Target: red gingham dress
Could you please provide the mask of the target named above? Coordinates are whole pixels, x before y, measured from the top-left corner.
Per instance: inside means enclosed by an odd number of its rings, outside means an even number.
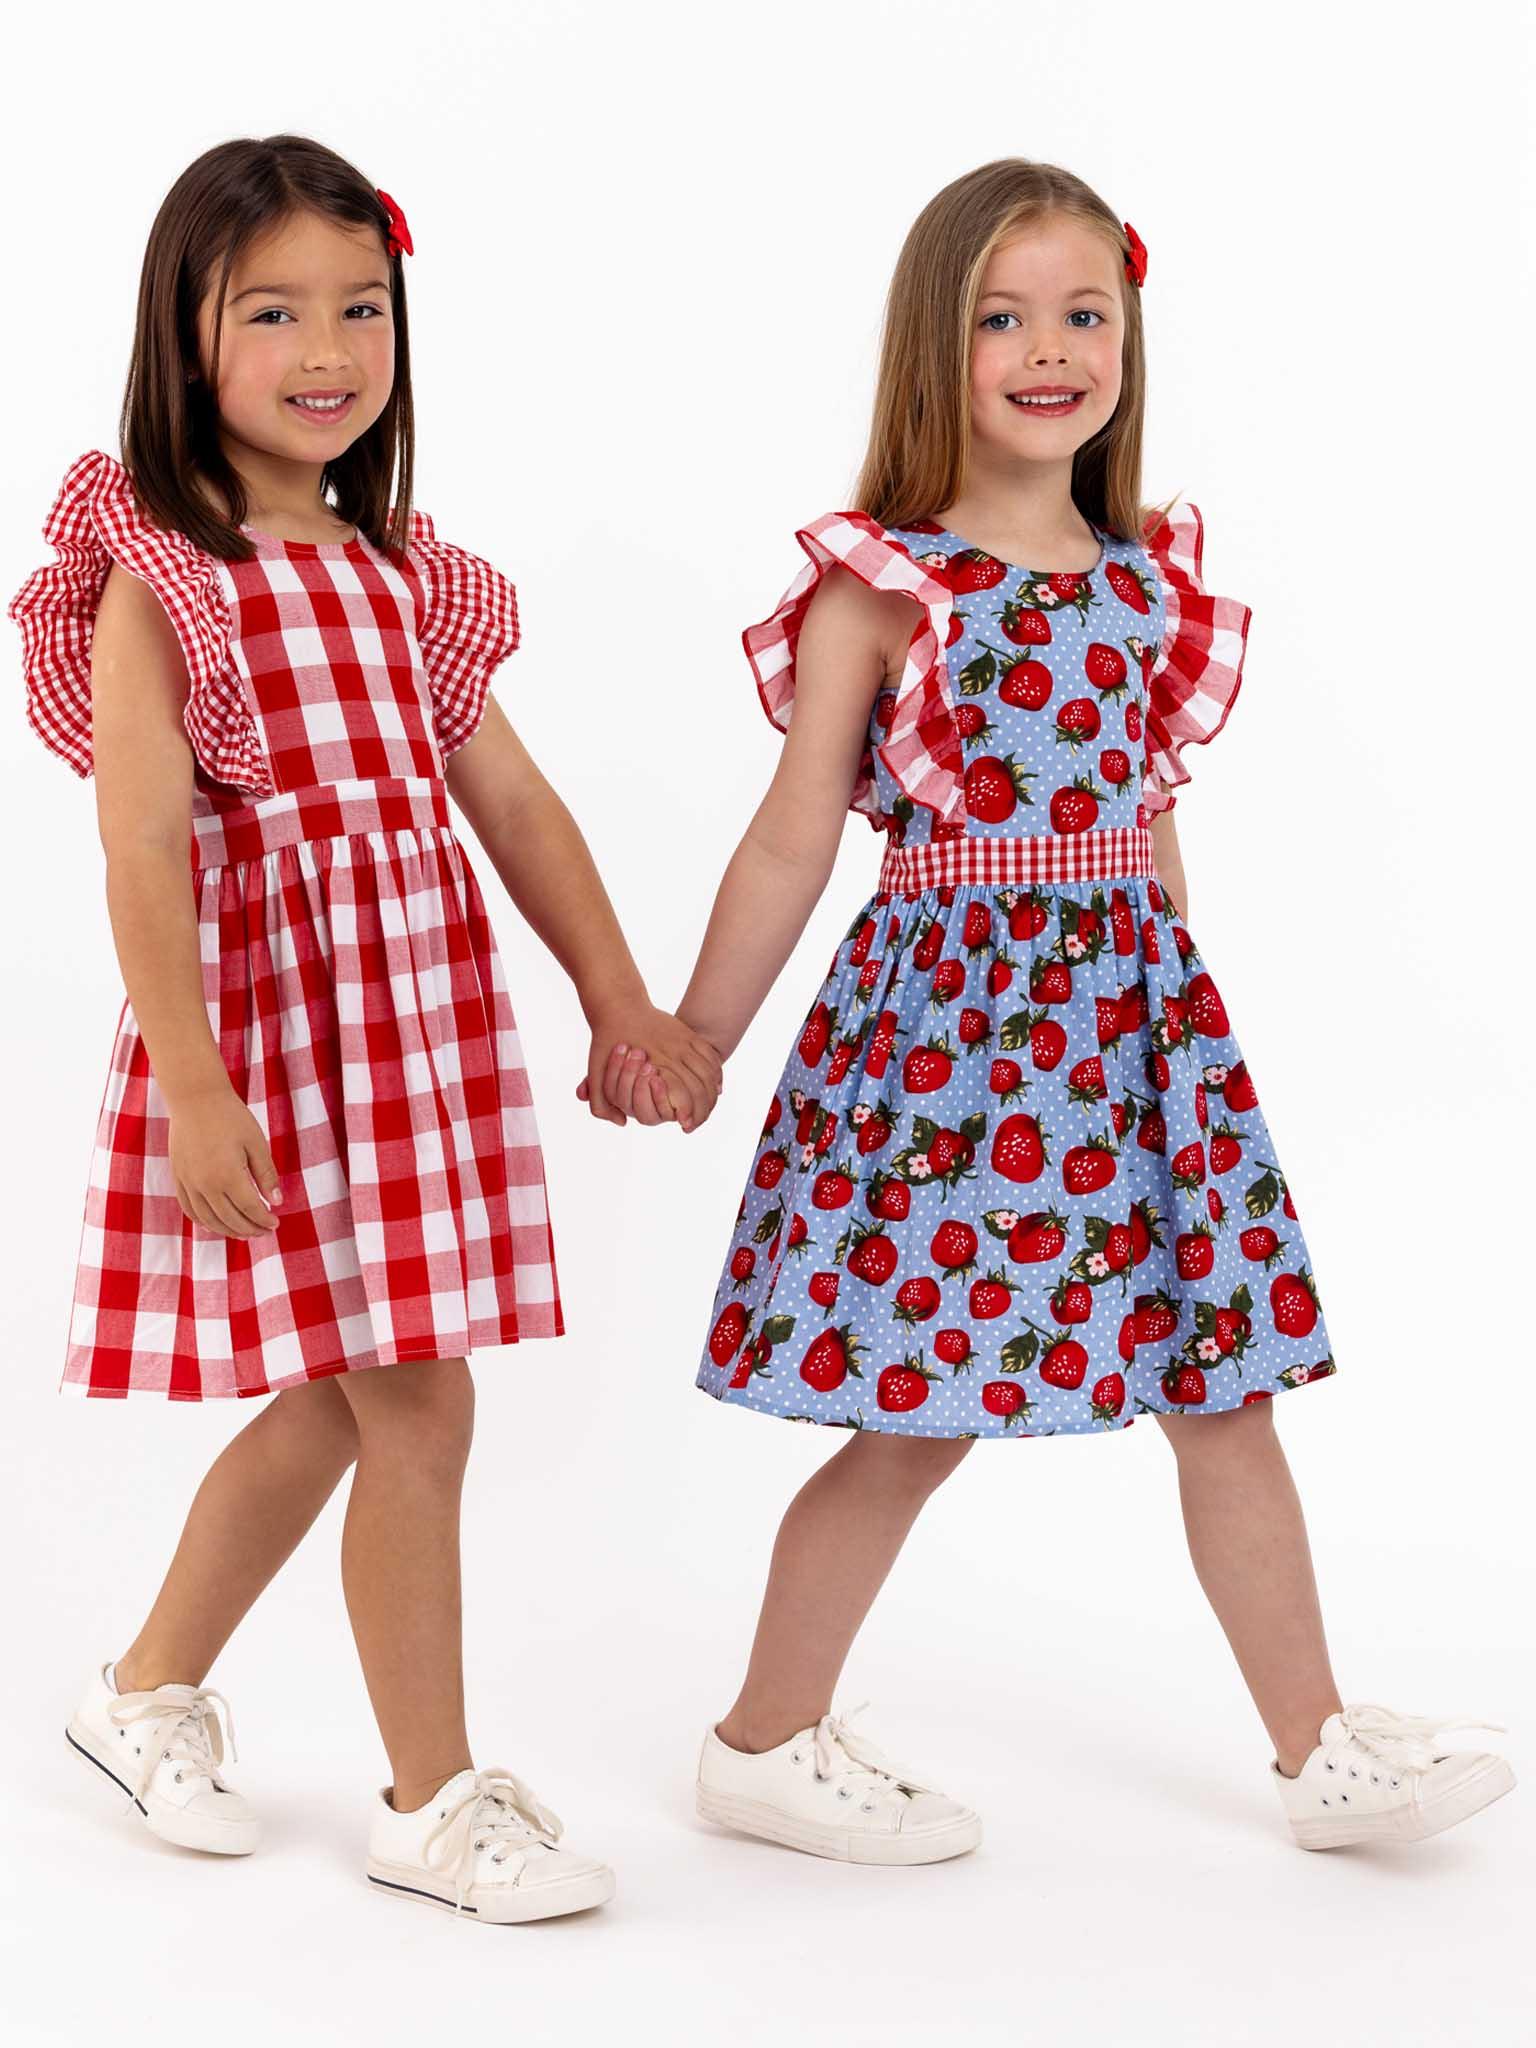
[[[223,563],[140,517],[123,466],[95,451],[70,466],[44,530],[59,559],[30,577],[9,608],[23,631],[30,725],[81,776],[92,773],[89,662],[92,621],[112,561],[152,586],[176,628],[191,683],[183,722],[196,759],[191,862],[208,1016],[233,1084],[265,1130],[283,1186],[277,1230],[248,1240],[222,1238],[186,1217],[176,1197],[168,1156],[169,1117],[128,1002],[120,1015],[92,1158],[63,1379],[65,1389],[102,1397],[150,1393],[181,1400],[257,1395],[337,1374],[563,1331],[538,1134],[513,1011],[480,888],[450,821],[443,757],[474,736],[493,670],[518,644],[514,587],[487,562],[436,539],[429,518],[415,514],[407,562],[398,567],[365,540],[311,545],[248,532],[255,558]]]

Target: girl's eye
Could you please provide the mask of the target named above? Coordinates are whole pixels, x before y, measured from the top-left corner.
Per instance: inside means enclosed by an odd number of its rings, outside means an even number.
[[[253,317],[252,324],[275,324],[279,321],[289,320],[293,317],[282,308],[273,307],[265,309]],[[348,308],[346,318],[358,314],[365,314],[374,318],[384,318],[383,309],[367,302],[361,302]]]
[[[1079,308],[1074,310],[1068,317],[1069,322],[1091,321],[1102,325],[1104,315],[1093,309]]]
[[[1004,312],[1000,312],[984,317],[981,324],[984,330],[994,332],[1001,332],[1007,330],[992,323],[1002,321],[1016,321],[1018,316]]]

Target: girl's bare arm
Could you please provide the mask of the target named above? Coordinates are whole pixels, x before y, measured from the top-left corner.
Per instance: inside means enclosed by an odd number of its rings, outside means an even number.
[[[1172,808],[1154,814],[1151,826],[1155,865],[1158,876],[1179,915],[1188,922],[1186,883]]]
[[[108,911],[127,996],[172,1123],[172,1165],[182,1206],[193,1219],[225,1235],[252,1236],[277,1224],[265,1196],[276,1199],[277,1178],[263,1132],[230,1081],[210,1024],[204,994],[195,901],[189,865],[194,760],[181,722],[189,683],[176,636],[156,596],[144,583],[115,566],[109,574],[92,633],[92,724],[98,827],[105,856]]]
[[[571,813],[531,758],[493,697],[473,739],[448,757],[445,771],[451,794],[469,822],[517,908],[571,977],[591,1029],[586,1096],[595,1115],[622,1125],[626,1116],[602,1085],[611,1050],[618,1043],[642,1048],[666,1079],[681,1120],[690,1127],[707,1118],[718,1096],[721,1076],[718,1055],[694,1032],[651,1002],[591,853]],[[641,1100],[632,1105],[641,1121],[658,1121]]]
[[[842,832],[875,697],[900,665],[917,616],[911,600],[894,593],[876,593],[842,568],[833,568],[822,582],[808,610],[797,647],[795,704],[776,774],[725,871],[691,980],[678,1012],[726,1057],[734,1050],[786,962],[826,884]]]

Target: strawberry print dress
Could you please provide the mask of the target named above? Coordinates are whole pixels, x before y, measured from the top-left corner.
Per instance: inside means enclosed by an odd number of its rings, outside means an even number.
[[[514,1016],[481,891],[451,824],[443,757],[472,738],[485,709],[490,674],[519,640],[514,587],[485,561],[436,539],[430,519],[414,514],[408,554],[395,562],[365,540],[301,544],[245,530],[255,556],[227,563],[143,519],[121,463],[92,451],[70,466],[43,531],[58,560],[33,574],[9,606],[23,633],[29,724],[82,777],[93,772],[89,648],[95,612],[112,563],[150,584],[174,625],[190,679],[183,723],[195,758],[190,868],[208,1018],[233,1084],[264,1129],[283,1188],[276,1230],[244,1241],[210,1232],[182,1212],[169,1163],[169,1116],[128,1002],[121,1011],[94,1142],[63,1376],[64,1389],[95,1396],[150,1394],[185,1401],[260,1394],[340,1373],[558,1334],[562,1327],[541,1152]]]
[[[719,1287],[697,1384],[723,1402],[795,1420],[935,1437],[1012,1437],[1117,1430],[1147,1412],[1221,1413],[1334,1371],[1297,1213],[1217,984],[1155,876],[1149,820],[1188,778],[1182,750],[1218,733],[1238,692],[1250,611],[1202,588],[1200,514],[1182,506],[1134,542],[1097,529],[1101,555],[1091,572],[1054,574],[1006,564],[931,521],[895,531],[856,511],[828,515],[797,534],[809,561],[770,618],[743,635],[767,714],[783,730],[792,710],[798,632],[821,576],[839,564],[875,588],[908,593],[920,609],[900,679],[877,699],[852,805],[887,835],[878,890],[852,920],[769,1107]]]

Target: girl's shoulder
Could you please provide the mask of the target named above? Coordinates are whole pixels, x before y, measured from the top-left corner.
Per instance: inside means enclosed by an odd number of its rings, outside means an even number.
[[[28,723],[44,744],[83,777],[92,773],[90,652],[96,615],[109,572],[115,565],[151,587],[170,620],[187,667],[189,687],[184,722],[195,756],[210,778],[261,795],[271,793],[271,775],[231,656],[229,615],[219,576],[220,563],[179,532],[159,527],[142,512],[125,465],[102,450],[88,450],[68,465],[41,530],[56,558],[30,574],[7,608],[22,635]]]
[[[408,524],[407,554],[421,581],[422,600],[418,613],[418,642],[431,688],[439,745],[445,756],[474,736],[483,716],[492,673],[520,646],[521,625],[516,585],[488,559],[438,537],[433,518],[413,508]]]

